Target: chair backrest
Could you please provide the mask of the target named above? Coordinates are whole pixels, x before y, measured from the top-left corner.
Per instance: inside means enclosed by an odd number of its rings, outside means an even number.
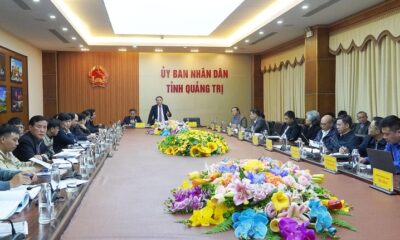
[[[267,125],[269,129],[269,131],[268,129],[269,134],[274,134],[271,132],[274,128],[275,121],[274,123],[274,121],[267,121]]]
[[[187,122],[196,122],[198,126],[202,125],[200,123],[200,118],[198,117],[186,117],[182,119],[184,120],[182,121]]]
[[[296,118],[296,122],[299,124],[305,124],[305,118]]]

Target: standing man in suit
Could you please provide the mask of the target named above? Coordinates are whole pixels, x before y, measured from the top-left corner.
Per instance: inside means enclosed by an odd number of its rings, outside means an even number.
[[[153,105],[150,111],[147,123],[151,125],[153,125],[155,121],[163,122],[167,120],[172,116],[168,106],[164,104],[163,105],[163,100],[162,96],[157,96],[156,99],[156,105]]]

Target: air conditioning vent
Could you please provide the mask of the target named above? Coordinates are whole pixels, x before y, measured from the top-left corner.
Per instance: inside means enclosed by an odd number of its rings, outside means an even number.
[[[316,8],[308,12],[304,15],[302,16],[305,17],[309,17],[316,14],[326,8],[340,1],[341,0],[330,0],[330,1],[323,4],[322,4]]]
[[[68,43],[70,42],[66,40],[59,32],[54,29],[49,29],[49,31],[61,41],[64,43]]]
[[[31,10],[31,8],[22,0],[13,0],[15,4],[17,4],[21,9],[26,10]]]
[[[259,42],[264,40],[276,34],[278,32],[272,32],[270,33],[265,35],[258,39],[257,39],[249,44],[249,45],[253,45],[258,43]]]

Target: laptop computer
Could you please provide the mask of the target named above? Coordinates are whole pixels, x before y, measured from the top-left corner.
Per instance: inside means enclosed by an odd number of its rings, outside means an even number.
[[[391,173],[396,174],[396,171],[394,163],[393,158],[392,152],[372,149],[367,148],[368,157],[371,164],[371,167],[374,168],[378,169]],[[392,191],[390,191],[374,185],[370,185],[370,187],[386,193],[389,194],[396,194]]]

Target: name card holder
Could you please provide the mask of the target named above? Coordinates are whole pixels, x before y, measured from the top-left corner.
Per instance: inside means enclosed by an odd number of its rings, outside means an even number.
[[[137,123],[135,124],[135,128],[141,129],[139,128],[145,128],[145,123],[141,122],[143,123]]]
[[[393,187],[393,182],[394,176],[393,178],[393,173],[387,172],[383,170],[375,168],[373,168],[373,183],[370,187],[383,192],[390,195],[394,194]]]
[[[197,126],[197,122],[188,122],[188,126],[194,128],[198,127]]]
[[[227,134],[228,136],[232,136],[233,135],[232,128],[231,127],[227,127]]]
[[[211,130],[214,131],[215,129],[215,124],[211,124]]]
[[[219,133],[221,133],[222,129],[220,125],[217,125],[216,127],[216,131]]]
[[[271,139],[267,139],[266,142],[266,149],[269,151],[273,151],[273,143]]]
[[[239,131],[238,134],[238,139],[242,141],[243,141],[244,137],[243,134],[245,134],[241,131]]]
[[[301,160],[301,156],[299,147],[292,146],[290,149],[291,153],[291,159],[296,160],[294,161],[299,161]]]
[[[338,172],[337,167],[337,159],[335,157],[328,155],[326,155],[323,157],[324,161],[324,170],[329,172],[335,174]]]
[[[252,141],[253,145],[258,146],[259,144],[258,136],[255,134],[253,134],[252,139]]]

